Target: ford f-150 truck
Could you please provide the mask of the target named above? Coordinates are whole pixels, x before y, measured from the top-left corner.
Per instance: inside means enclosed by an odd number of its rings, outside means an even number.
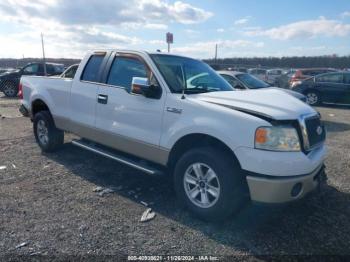
[[[273,89],[249,90],[242,92],[235,91],[233,87],[206,64],[194,59],[169,54],[114,50],[102,50],[88,53],[79,66],[73,79],[67,78],[25,76],[20,80],[21,111],[25,111],[32,119],[36,141],[44,152],[56,150],[64,142],[64,131],[76,134],[83,139],[71,141],[75,145],[120,162],[149,174],[159,176],[169,175],[173,177],[175,190],[182,203],[200,218],[207,220],[221,220],[232,214],[249,198],[255,202],[271,204],[289,202],[300,199],[317,188],[324,174],[325,146],[325,130],[317,111],[301,101],[281,91]]]

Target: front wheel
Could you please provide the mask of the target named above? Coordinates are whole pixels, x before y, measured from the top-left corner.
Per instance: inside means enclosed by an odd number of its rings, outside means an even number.
[[[193,213],[201,219],[208,221],[221,221],[233,214],[245,201],[245,194],[246,184],[239,167],[238,163],[227,155],[220,151],[209,147],[205,147],[191,150],[183,155],[177,163],[174,172],[175,188],[177,195],[181,202]]]
[[[47,111],[42,111],[35,114],[33,124],[34,134],[37,142],[41,149],[45,152],[51,152],[59,148],[63,144],[64,140],[64,132],[56,128],[56,127],[50,113]]]
[[[312,105],[310,106],[315,106],[321,104],[321,98],[318,92],[313,91],[309,91],[305,94],[306,96],[306,100],[307,104]]]

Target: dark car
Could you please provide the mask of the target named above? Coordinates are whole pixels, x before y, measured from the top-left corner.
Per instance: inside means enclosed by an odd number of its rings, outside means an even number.
[[[5,73],[8,72],[14,71],[17,69],[11,68],[0,68],[0,75]]]
[[[306,102],[306,97],[303,95],[297,92],[288,89],[284,89],[276,87],[273,87],[269,84],[247,73],[236,72],[232,71],[218,71],[218,73],[236,89],[240,90],[255,89],[268,88],[272,88],[280,90],[285,92],[304,102]]]
[[[0,89],[5,95],[9,97],[13,97],[17,96],[18,91],[18,87],[21,76],[23,75],[44,76],[44,68],[43,63],[31,63],[18,70],[6,72],[0,75]],[[64,65],[62,64],[50,63],[46,63],[47,76],[61,75],[64,70]]]
[[[350,72],[344,72],[327,73],[310,78],[297,85],[293,90],[301,93],[305,95],[307,99],[307,103],[311,105],[316,105],[324,103],[329,103],[350,104]]]
[[[294,74],[292,76],[289,83],[291,88],[293,88],[297,85],[301,83],[302,81],[320,74],[328,73],[333,72],[337,72],[338,70],[326,68],[306,68],[304,69],[300,69],[296,70]]]

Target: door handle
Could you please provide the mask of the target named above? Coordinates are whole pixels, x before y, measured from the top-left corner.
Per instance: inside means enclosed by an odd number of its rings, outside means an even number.
[[[107,104],[108,100],[108,96],[106,95],[98,94],[98,95],[97,99],[98,103],[105,104]]]

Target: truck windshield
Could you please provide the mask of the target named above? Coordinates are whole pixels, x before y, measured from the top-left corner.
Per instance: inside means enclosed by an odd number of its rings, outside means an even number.
[[[184,57],[169,55],[154,54],[150,56],[160,71],[172,92],[177,93],[181,93],[185,89],[185,94],[192,94],[208,92],[225,91],[233,91],[234,89],[208,65],[200,61],[193,59]]]
[[[249,74],[239,74],[235,76],[248,87],[250,89],[257,89],[270,87],[270,85],[263,81]]]

